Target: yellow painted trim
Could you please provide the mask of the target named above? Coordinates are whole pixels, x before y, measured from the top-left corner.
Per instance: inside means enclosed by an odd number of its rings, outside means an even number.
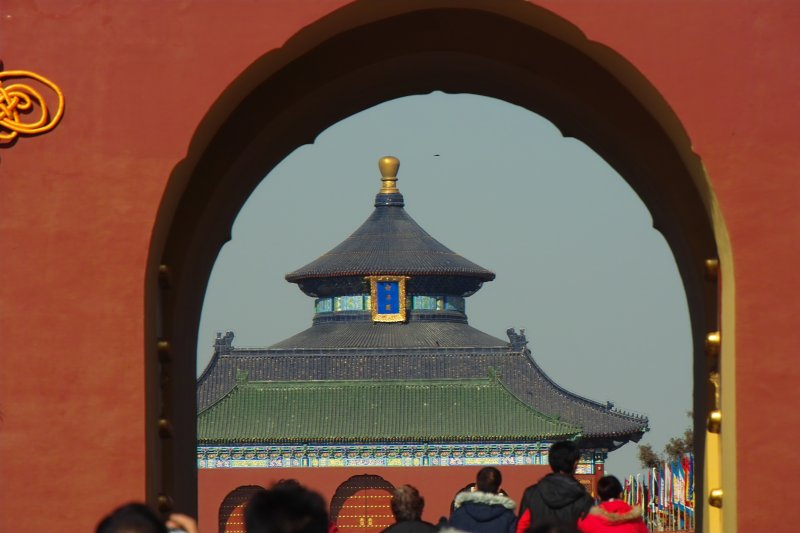
[[[706,432],[706,447],[704,457],[704,493],[699,495],[704,515],[703,533],[736,533],[738,528],[737,505],[738,496],[737,489],[736,407],[735,322],[735,280],[732,250],[728,233],[719,205],[713,192],[707,172],[697,156],[690,149],[686,155],[680,150],[696,180],[703,185],[699,189],[710,216],[717,247],[721,280],[720,287],[720,359],[721,399],[722,424],[720,434]],[[709,504],[709,494],[712,489],[722,489],[723,503],[720,509]],[[705,387],[704,376],[695,376],[696,394],[703,394],[701,387]]]
[[[721,480],[724,497],[724,503],[722,509],[722,524],[718,530],[711,530],[710,533],[721,533],[723,524],[725,533],[735,533],[738,527],[737,504],[738,499],[737,486],[737,457],[736,436],[737,432],[736,399],[736,384],[735,333],[736,329],[735,298],[735,281],[733,255],[727,231],[718,206],[714,201],[712,213],[712,219],[717,243],[721,272],[721,307],[720,311],[722,340],[720,356],[721,392],[721,400],[723,417],[722,430],[720,436],[721,444]]]

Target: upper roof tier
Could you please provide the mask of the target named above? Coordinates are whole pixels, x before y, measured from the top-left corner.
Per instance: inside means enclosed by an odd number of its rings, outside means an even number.
[[[334,278],[361,277],[371,275],[394,275],[450,277],[468,278],[472,289],[464,292],[475,292],[482,282],[495,279],[494,273],[462,257],[433,238],[412,219],[405,210],[403,197],[396,186],[399,161],[393,157],[384,157],[378,162],[382,177],[382,187],[375,199],[375,210],[363,224],[343,242],[322,256],[297,270],[286,275],[287,281],[298,283],[305,292],[314,295],[333,292],[329,286],[321,289],[319,280]]]

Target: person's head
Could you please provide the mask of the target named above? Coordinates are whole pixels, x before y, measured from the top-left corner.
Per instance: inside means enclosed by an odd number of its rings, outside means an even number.
[[[116,509],[110,514],[102,519],[96,529],[96,533],[167,533],[167,528],[163,520],[160,519],[158,515],[145,505],[140,503],[129,503]]]
[[[623,490],[623,488],[619,480],[613,476],[605,476],[599,480],[597,486],[597,493],[602,501],[607,501],[611,499],[619,498]]]
[[[409,485],[402,485],[393,491],[391,502],[391,508],[397,522],[411,521],[420,520],[424,507],[424,499],[419,493],[417,489]]]
[[[483,467],[478,473],[476,479],[476,485],[478,491],[496,494],[501,486],[502,478],[500,471],[494,467]]]
[[[553,472],[558,472],[570,474],[574,473],[577,466],[580,455],[579,449],[575,443],[571,441],[561,441],[555,443],[550,447],[548,459],[550,466]]]
[[[245,509],[245,530],[249,533],[327,533],[329,524],[327,509],[323,498],[315,492],[309,490],[294,480],[279,481],[268,490],[261,489],[252,496]]]

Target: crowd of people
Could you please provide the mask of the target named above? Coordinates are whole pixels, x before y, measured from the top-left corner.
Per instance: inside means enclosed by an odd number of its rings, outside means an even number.
[[[437,525],[422,520],[424,499],[417,489],[407,484],[393,490],[391,508],[396,522],[381,533],[648,533],[640,508],[632,507],[620,499],[623,489],[619,480],[611,475],[601,478],[597,485],[597,502],[574,476],[579,460],[579,449],[573,442],[563,441],[552,445],[549,452],[549,462],[552,472],[524,491],[519,506],[502,490],[502,474],[496,467],[484,467],[478,473],[475,482],[465,487],[454,496],[449,517],[443,517]],[[269,489],[262,489],[252,496],[243,513],[246,533],[336,533],[336,526],[330,522],[325,499],[293,480],[279,482]],[[197,525],[190,517],[173,514],[165,522],[143,504],[129,504],[116,510],[100,522],[96,533],[165,533],[176,530],[188,533],[198,533]]]

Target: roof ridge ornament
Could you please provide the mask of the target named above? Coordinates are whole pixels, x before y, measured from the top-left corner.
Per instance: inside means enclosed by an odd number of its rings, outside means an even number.
[[[521,328],[519,334],[517,333],[515,328],[511,327],[513,328],[508,328],[506,332],[513,349],[517,350],[517,351],[525,349],[527,347],[528,343],[524,328]]]
[[[233,349],[234,331],[225,331],[224,336],[222,332],[217,332],[214,344],[215,351],[219,354],[224,355],[232,353]]]
[[[400,162],[398,158],[391,156],[384,156],[378,160],[378,166],[381,173],[381,188],[375,198],[375,206],[395,206],[404,207],[404,200],[402,195],[397,187],[397,175],[400,166]]]

